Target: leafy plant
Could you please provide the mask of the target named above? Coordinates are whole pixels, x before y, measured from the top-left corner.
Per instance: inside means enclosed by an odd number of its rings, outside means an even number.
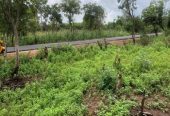
[[[148,58],[147,59],[145,55],[147,54],[140,54],[140,56],[137,56],[134,61],[132,65],[133,65],[133,69],[131,70],[134,70],[140,73],[144,73],[150,70],[151,70],[152,66],[151,62]]]
[[[126,116],[130,115],[129,109],[130,110],[133,106],[137,105],[135,103],[130,101],[124,100],[125,101],[121,100],[116,100],[114,104],[112,105],[107,106],[109,107],[106,106],[102,108],[98,114],[100,116],[114,116],[112,115],[117,116],[125,116],[126,114]]]
[[[170,47],[170,36],[169,36],[165,38],[164,42],[166,46],[166,47]]]
[[[114,72],[108,69],[105,69],[101,71],[100,74],[100,89],[105,90],[110,90],[114,92],[116,91],[116,86],[117,78],[114,73]]]
[[[140,37],[140,44],[144,46],[148,45],[152,42],[152,38],[145,34],[142,34]]]
[[[170,49],[166,47],[163,40],[164,36],[154,37],[155,41],[149,46],[141,47],[143,46],[128,44],[128,51],[125,47],[115,46],[109,46],[106,50],[102,50],[97,46],[89,46],[78,48],[70,46],[63,46],[60,48],[52,48],[49,52],[47,60],[42,60],[38,57],[28,58],[22,55],[20,61],[21,61],[19,75],[26,80],[31,77],[40,79],[26,84],[24,88],[17,88],[13,90],[7,87],[0,90],[0,115],[71,115],[79,115],[77,116],[85,115],[89,107],[84,104],[92,104],[91,100],[98,103],[98,110],[96,111],[98,115],[123,116],[130,115],[131,108],[136,105],[131,97],[132,96],[141,94],[145,88],[149,94],[158,93],[167,98],[167,103],[169,103],[170,93],[170,88],[169,84],[170,80],[169,75],[170,63],[169,59],[170,55]],[[6,65],[3,60],[0,64],[0,79],[7,79],[11,72],[11,68],[14,62],[14,59],[7,59]],[[117,71],[123,71],[123,76],[122,81],[124,85],[115,93],[118,77]],[[96,98],[87,94],[92,85],[95,85],[99,91],[101,95]],[[161,108],[162,110],[166,110],[161,101],[159,104],[152,104],[152,108]],[[117,53],[118,50],[121,57],[116,58],[117,63],[113,65],[113,58],[115,58]],[[90,100],[84,100],[88,96]],[[126,99],[130,97],[130,100]],[[86,101],[89,103],[84,103]]]

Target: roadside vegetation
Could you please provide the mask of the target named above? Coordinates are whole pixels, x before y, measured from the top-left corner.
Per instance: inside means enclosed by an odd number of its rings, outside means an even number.
[[[74,41],[83,40],[87,40],[101,38],[103,38],[101,39],[111,37],[124,36],[129,35],[129,33],[125,31],[122,30],[122,31],[108,29],[106,30],[96,30],[92,31],[86,30],[77,30],[72,33],[71,34],[69,30],[62,30],[55,32],[38,32],[34,35],[30,33],[30,34],[24,37],[21,37],[20,41],[20,45],[28,45],[39,44],[48,43],[63,42]],[[8,44],[9,46],[13,46],[10,40],[9,40]]]
[[[137,45],[128,44],[124,46],[113,46],[109,45],[104,49],[100,49],[99,45],[92,46],[88,46],[81,48],[77,48],[70,46],[64,46],[61,48],[53,48],[48,53],[48,57],[45,57],[42,50],[37,57],[29,58],[25,56],[21,56],[20,62],[21,62],[19,73],[19,80],[12,79],[10,73],[14,60],[10,59],[5,63],[1,60],[0,67],[4,67],[0,71],[1,82],[0,99],[0,114],[3,115],[9,114],[10,115],[73,115],[82,116],[86,114],[111,115],[123,116],[132,114],[131,110],[139,107],[142,100],[143,91],[146,91],[147,99],[145,103],[145,109],[162,112],[165,116],[170,114],[170,90],[170,78],[169,80],[170,72],[170,58],[170,49],[162,39],[167,37],[162,36],[151,38],[154,40],[147,47],[142,45],[139,40]]]
[[[96,3],[89,3],[82,5],[80,0],[62,0],[62,2],[51,5],[47,4],[48,0],[0,0],[0,36],[4,42],[1,41],[0,50],[5,55],[0,56],[0,115],[4,116],[8,115],[13,116],[24,115],[28,116],[32,115],[69,116],[155,116],[170,116],[170,10],[164,7],[168,1],[159,0],[151,2],[149,6],[143,10],[140,16],[136,16],[137,4],[137,0],[117,0],[118,4],[118,8],[122,11],[123,15],[118,17],[112,22],[106,23],[104,20],[107,14],[104,8]],[[26,55],[19,54],[19,46],[23,45],[27,45],[80,40],[96,39],[103,38],[93,45],[78,46],[78,47],[67,45],[59,46],[55,46],[49,49],[46,47],[38,51],[36,55],[31,56],[30,52]],[[117,45],[113,45],[104,38],[110,37],[130,35],[132,35],[132,40],[119,41]],[[4,51],[6,45],[15,47],[16,52],[15,57],[7,57]],[[80,15],[82,12],[84,14],[82,23],[76,23],[74,19],[76,15]],[[67,23],[63,22],[62,13],[68,21]],[[148,36],[147,33],[155,33],[155,36]],[[140,38],[136,39],[135,34],[141,34]],[[157,34],[161,31],[161,35]]]

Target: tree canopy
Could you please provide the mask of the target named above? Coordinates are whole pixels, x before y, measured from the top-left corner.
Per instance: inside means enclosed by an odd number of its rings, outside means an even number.
[[[37,12],[36,4],[38,4],[40,3],[35,0],[0,0],[0,20],[2,25],[2,22],[4,27],[1,28],[5,28],[3,32],[6,33],[6,31],[11,33],[14,34],[15,38],[16,57],[16,64],[14,69],[11,75],[12,75],[13,78],[14,75],[18,75],[19,65],[19,31],[20,29],[23,30],[23,28],[29,20],[29,19],[33,19],[32,18]]]
[[[104,18],[105,16],[105,12],[103,7],[98,5],[95,3],[91,3],[84,5],[84,9],[83,7],[85,14],[83,20],[84,23],[86,28],[89,29],[96,29],[100,28],[103,23]]]
[[[121,9],[126,17],[131,21],[132,25],[131,27],[133,27],[131,29],[133,41],[135,44],[135,18],[134,11],[137,9],[136,4],[136,0],[118,0],[119,5],[119,9]]]
[[[164,30],[163,22],[164,10],[164,2],[161,0],[157,1],[155,1],[150,4],[150,6],[143,10],[142,16],[145,23],[149,25],[152,25],[154,29],[156,36],[157,34],[159,26],[160,27]]]
[[[72,24],[74,20],[73,21],[74,15],[79,14],[80,14],[80,10],[81,6],[80,5],[80,1],[78,0],[63,0],[61,4],[62,10],[65,14],[65,15],[68,19],[69,23],[72,28],[73,24]]]

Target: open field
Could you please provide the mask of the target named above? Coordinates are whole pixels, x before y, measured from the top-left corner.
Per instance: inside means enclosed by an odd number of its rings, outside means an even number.
[[[11,71],[14,66],[14,60],[12,59],[7,60],[5,64],[3,60],[0,61],[0,67],[4,67],[0,71],[0,80],[1,78],[0,87],[1,87],[0,94],[0,115],[36,115],[55,115],[64,116],[62,115],[73,116],[95,115],[104,116],[127,116],[131,114],[135,115],[139,112],[142,99],[142,95],[145,90],[146,94],[146,98],[144,110],[151,113],[155,116],[169,116],[170,114],[170,49],[163,40],[164,36],[162,36],[153,38],[153,41],[147,46],[143,46],[139,44],[134,45],[130,44],[123,46],[115,46],[109,45],[102,48],[97,45],[77,48],[70,46],[64,46],[61,48],[53,48],[50,50],[46,59],[42,50],[37,56],[31,58],[26,56],[21,56],[20,63],[19,77],[16,79],[9,79]]]
[[[170,116],[170,0],[0,0],[0,116]]]

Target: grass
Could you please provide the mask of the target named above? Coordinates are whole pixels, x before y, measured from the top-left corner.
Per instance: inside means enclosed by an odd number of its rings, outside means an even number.
[[[68,30],[61,30],[57,32],[37,32],[34,36],[33,34],[29,34],[26,36],[20,38],[20,45],[27,45],[38,44],[49,43],[60,42],[67,41],[84,40],[90,39],[103,38],[108,37],[123,36],[128,35],[130,34],[124,31],[108,30],[99,30],[101,31],[97,30],[96,31],[94,30],[91,31],[87,30],[75,30],[74,33],[70,33],[70,31]],[[11,40],[9,38],[8,42],[8,46],[12,46]]]
[[[30,84],[26,84],[25,88],[18,88],[15,90],[8,88],[8,87],[0,91],[0,115],[32,115],[57,115],[61,116],[65,115],[72,116],[82,116],[88,113],[88,107],[83,102],[84,96],[91,87],[94,86],[105,96],[105,100],[107,103],[100,101],[98,115],[105,116],[121,116],[130,115],[130,109],[134,106],[138,106],[138,102],[131,99],[127,99],[125,96],[141,95],[144,90],[146,90],[148,95],[152,97],[154,93],[166,97],[170,101],[170,57],[170,48],[168,48],[162,40],[163,36],[160,37],[156,38],[155,37],[153,42],[149,46],[133,45],[130,44],[125,46],[108,46],[108,48],[104,50],[100,50],[99,46],[90,46],[83,48],[75,48],[70,46],[64,47],[59,50],[53,48],[50,52],[48,58],[43,60],[36,57],[31,59],[24,57],[21,58],[21,65],[19,73],[22,78],[28,78],[25,76],[37,76],[41,79]],[[117,69],[113,66],[114,60],[117,55],[120,57],[123,80],[123,87],[116,91],[106,86],[109,82],[114,89],[117,78]],[[1,60],[0,68],[4,70],[0,70],[0,78],[3,79],[9,77],[10,69],[14,66],[13,60],[9,60],[4,65]],[[167,105],[162,107],[168,107]]]

